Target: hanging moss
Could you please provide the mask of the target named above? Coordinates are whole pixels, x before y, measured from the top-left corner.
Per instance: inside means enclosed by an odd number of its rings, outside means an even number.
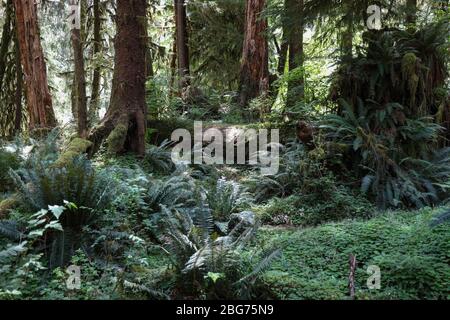
[[[402,63],[402,72],[404,81],[406,81],[410,95],[410,100],[411,106],[415,106],[416,98],[416,94],[419,82],[419,77],[416,72],[418,59],[414,53],[408,53],[403,56]]]
[[[87,149],[92,146],[92,142],[91,141],[79,138],[76,138],[71,141],[66,149],[59,157],[55,163],[54,166],[60,168],[65,166],[69,163],[76,157],[82,154],[86,153]]]
[[[402,63],[402,69],[403,75],[408,77],[414,74],[415,74],[417,58],[415,54],[413,53],[407,53],[403,56]]]
[[[123,149],[126,140],[128,128],[127,125],[123,124],[118,124],[112,131],[108,137],[107,140],[108,152],[113,154],[120,153]]]

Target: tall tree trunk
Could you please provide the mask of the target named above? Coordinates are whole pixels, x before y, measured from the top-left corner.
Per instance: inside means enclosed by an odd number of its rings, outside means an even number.
[[[185,0],[174,0],[175,19],[176,29],[176,46],[178,62],[178,67],[179,81],[180,91],[188,86],[190,81],[189,76],[190,76],[189,61],[188,36],[187,28],[187,24],[186,7]]]
[[[47,76],[46,65],[40,40],[40,36],[37,15],[37,10],[35,1],[31,0],[14,0],[15,8],[16,24],[20,49],[21,59],[25,81],[26,96],[29,118],[29,129],[32,130],[42,128],[52,128],[56,126],[56,120],[52,105],[52,98],[49,91]]]
[[[146,13],[150,15],[149,18],[146,19],[147,23],[145,28],[147,40],[146,43],[146,78],[152,77],[154,76],[153,63],[153,54],[152,49],[150,36],[148,32],[148,20],[151,19],[151,15],[148,13]]]
[[[15,100],[15,104],[16,108],[15,113],[14,134],[17,135],[21,131],[22,125],[22,109],[23,87],[23,74],[21,64],[20,52],[17,34],[17,27],[14,40],[15,46],[15,53],[16,75],[16,81]]]
[[[76,98],[77,122],[77,132],[80,137],[85,138],[87,134],[87,109],[86,86],[85,74],[83,49],[82,32],[80,29],[73,28],[71,32],[71,38],[74,56],[74,67]],[[86,7],[82,5],[83,0],[78,0],[78,4],[80,7],[81,17],[83,14]],[[83,19],[81,19],[81,28],[83,28]]]
[[[8,0],[6,5],[5,20],[3,27],[2,34],[0,45],[0,90],[3,85],[3,81],[6,68],[6,60],[9,47],[12,37],[12,23],[13,7],[12,0]]]
[[[283,75],[285,70],[287,59],[289,44],[288,38],[287,35],[287,28],[283,27],[283,31],[282,40],[280,47],[278,63],[277,70],[279,75]]]
[[[347,13],[344,19],[344,27],[341,34],[341,44],[340,42],[341,50],[341,57],[345,60],[349,60],[352,56],[353,48],[354,26],[354,16],[350,2],[344,3],[344,7]]]
[[[170,75],[169,92],[169,96],[171,97],[176,93],[175,86],[176,71],[177,61],[177,55],[176,36],[176,32],[175,30],[172,48],[172,51],[170,63]]]
[[[115,63],[110,106],[103,120],[91,131],[89,138],[93,143],[91,153],[96,151],[103,140],[107,138],[108,151],[112,153],[119,153],[127,151],[133,152],[141,156],[145,154],[146,111],[145,96],[145,76],[146,36],[145,27],[147,0],[117,0],[117,32],[115,40]]]
[[[93,71],[91,91],[91,97],[89,105],[88,120],[89,125],[92,126],[98,119],[99,102],[100,92],[101,66],[97,64],[96,65]],[[94,59],[99,57],[98,56],[101,52],[102,48],[101,39],[101,22],[102,12],[100,6],[100,0],[94,0],[93,9],[94,22],[93,39],[94,44],[93,51]]]
[[[293,23],[289,35],[289,72],[299,68],[299,74],[294,75],[288,83],[287,100],[287,106],[290,107],[294,106],[297,102],[304,99],[304,76],[303,72],[304,60],[303,35],[304,29],[304,0],[286,0],[289,2],[288,11],[292,13],[292,19]]]
[[[269,86],[268,57],[268,42],[265,33],[267,29],[267,20],[260,17],[265,5],[265,0],[246,0],[246,12],[244,40],[240,74],[240,89],[239,102],[241,106],[246,106],[250,100],[260,95],[268,92]]]

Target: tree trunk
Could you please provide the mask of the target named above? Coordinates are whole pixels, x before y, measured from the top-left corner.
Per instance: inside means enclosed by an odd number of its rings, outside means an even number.
[[[289,34],[289,72],[299,68],[299,74],[294,75],[288,83],[287,100],[287,106],[290,107],[294,106],[297,102],[304,99],[304,76],[303,72],[304,60],[303,35],[304,29],[304,19],[303,10],[304,0],[286,0],[289,2],[288,12],[292,12],[292,21],[294,21]]]
[[[176,29],[176,46],[178,62],[179,85],[181,91],[188,86],[190,81],[189,76],[190,76],[189,61],[188,37],[187,26],[186,7],[185,0],[174,0],[175,19]]]
[[[12,8],[13,8],[12,0],[8,0],[6,5],[5,20],[3,27],[2,35],[0,45],[0,89],[2,88],[6,67],[6,60],[9,47],[12,37],[12,18],[13,12]]]
[[[283,29],[286,31],[283,31],[282,40],[280,48],[278,63],[277,69],[279,76],[283,75],[285,70],[287,58],[288,53],[289,43],[287,36],[287,31],[284,27]]]
[[[148,20],[151,19],[151,14],[146,20],[147,24],[145,28],[147,40],[146,43],[146,78],[150,78],[149,77],[153,78],[154,74],[153,65],[153,55],[150,36],[148,32]]]
[[[74,73],[75,81],[76,99],[75,99],[77,115],[77,130],[79,137],[85,138],[87,134],[87,110],[86,87],[84,60],[83,48],[82,33],[80,29],[73,28],[71,32],[71,38],[74,56]],[[81,2],[84,0],[79,0],[80,10],[82,16],[85,9]],[[83,26],[83,18],[81,21],[81,26]]]
[[[176,36],[176,32],[175,30],[174,37],[172,47],[172,51],[170,63],[170,75],[169,92],[169,96],[171,97],[176,93],[175,86],[176,71],[177,59],[177,55]]]
[[[352,57],[353,47],[353,41],[354,31],[353,27],[354,23],[354,17],[352,9],[350,4],[346,3],[344,6],[346,9],[347,14],[344,20],[344,28],[341,35],[341,56],[344,60],[348,60]]]
[[[23,72],[25,77],[25,84],[27,104],[29,117],[29,129],[31,130],[43,128],[48,129],[56,126],[56,120],[52,105],[52,98],[49,91],[47,76],[46,65],[41,44],[37,16],[37,9],[34,0],[14,0],[16,20]]]
[[[407,12],[406,19],[406,23],[412,26],[413,26],[416,24],[417,14],[417,0],[407,0],[406,7]]]
[[[268,42],[265,33],[267,29],[267,20],[259,17],[265,6],[265,0],[246,0],[246,12],[244,40],[240,74],[240,90],[239,102],[241,106],[246,106],[250,100],[260,95],[268,92],[269,86],[268,57]]]
[[[14,134],[17,135],[21,131],[22,125],[22,109],[23,87],[23,74],[21,64],[20,52],[17,34],[17,30],[16,28],[15,39],[15,53],[16,75],[16,81],[15,100],[15,104],[16,108],[15,113]]]
[[[119,153],[128,151],[133,152],[141,156],[145,154],[146,111],[145,96],[145,76],[146,36],[145,25],[147,0],[117,0],[117,32],[115,40],[115,63],[110,106],[105,116],[98,126],[92,129],[89,138],[93,143],[91,154],[97,150],[103,140],[107,138],[108,151],[112,153]]]
[[[101,68],[97,63],[93,71],[91,91],[91,97],[89,107],[88,123],[92,126],[98,119],[99,102],[100,90]],[[94,0],[93,9],[94,22],[93,39],[94,44],[93,51],[94,59],[98,58],[98,56],[101,52],[102,48],[101,43],[101,17],[100,0]]]

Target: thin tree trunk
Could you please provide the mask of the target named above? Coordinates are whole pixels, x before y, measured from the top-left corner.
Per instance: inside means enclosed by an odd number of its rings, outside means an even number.
[[[277,69],[279,75],[283,75],[285,70],[287,59],[289,44],[287,39],[285,39],[284,32],[283,33],[283,39],[280,47],[280,51]]]
[[[87,109],[86,86],[86,80],[84,63],[83,44],[83,33],[82,28],[84,28],[84,13],[86,9],[82,0],[78,0],[78,4],[80,7],[80,29],[73,28],[71,31],[71,39],[74,57],[74,85],[73,92],[75,92],[75,96],[72,102],[74,106],[72,110],[77,121],[77,131],[79,137],[85,138],[87,134]]]
[[[25,79],[25,84],[27,103],[29,118],[29,130],[44,128],[48,129],[56,126],[56,120],[52,105],[52,98],[49,90],[47,76],[46,65],[40,40],[40,36],[37,15],[37,10],[35,1],[31,0],[14,0],[15,7],[16,23],[18,34],[18,40],[20,48],[22,66]]]
[[[76,93],[77,127],[78,135],[81,137],[85,137],[87,133],[87,115],[86,92],[86,85],[84,67],[84,60],[82,51],[82,47],[79,30],[73,30],[72,33],[72,40],[74,52],[75,62],[75,77]]]
[[[147,23],[145,28],[147,40],[146,43],[146,78],[152,77],[154,76],[153,63],[153,54],[151,44],[151,40],[148,31],[148,25]],[[148,22],[148,19],[145,20]],[[151,15],[150,18],[151,20]]]
[[[6,60],[9,47],[12,37],[12,18],[13,12],[12,8],[13,8],[12,0],[8,0],[6,7],[5,18],[0,45],[0,90],[3,85],[3,81],[6,68]]]
[[[352,56],[353,49],[354,25],[353,27],[354,21],[354,15],[350,4],[346,2],[345,6],[347,14],[344,21],[344,28],[341,35],[341,57],[345,60],[349,60]]]
[[[283,75],[285,70],[289,45],[289,38],[288,36],[290,28],[289,27],[290,23],[289,6],[289,2],[293,0],[285,0],[284,3],[284,8],[282,26],[282,38],[280,48],[278,64],[277,69],[279,75]]]
[[[185,0],[174,0],[175,17],[176,31],[176,44],[178,63],[179,85],[181,91],[188,86],[190,81],[189,76],[190,76],[189,61],[188,37],[187,26],[186,7]]]
[[[304,77],[303,73],[304,59],[303,36],[304,29],[303,0],[286,0],[291,2],[289,6],[289,12],[292,12],[294,24],[292,26],[289,35],[289,72],[299,68],[300,70],[299,74],[295,75],[288,83],[287,101],[287,106],[290,107],[294,106],[297,102],[304,99]]]
[[[99,100],[100,90],[101,70],[101,66],[97,64],[93,71],[91,91],[91,97],[89,106],[88,119],[89,126],[91,126],[98,120]],[[94,58],[98,58],[98,56],[101,52],[102,48],[101,43],[101,17],[100,0],[94,0],[93,9],[94,22],[93,39],[94,44],[93,48],[93,52]]]
[[[174,34],[174,38],[173,42],[171,59],[170,64],[170,73],[169,96],[173,96],[176,90],[175,89],[176,68],[177,62],[177,55],[176,36],[176,31]]]
[[[246,106],[250,100],[262,94],[267,94],[269,87],[268,56],[268,42],[265,33],[267,29],[267,20],[260,16],[265,6],[265,0],[247,0],[246,5],[246,12],[244,40],[240,74],[240,89],[239,102],[241,106]]]
[[[119,153],[128,151],[133,152],[141,156],[145,154],[146,111],[145,94],[145,78],[146,32],[145,27],[147,0],[117,0],[117,32],[115,40],[115,63],[111,99],[109,109],[100,124],[91,131],[89,138],[94,144],[90,151],[92,153],[98,149],[102,141],[107,138],[108,151],[112,153]]]

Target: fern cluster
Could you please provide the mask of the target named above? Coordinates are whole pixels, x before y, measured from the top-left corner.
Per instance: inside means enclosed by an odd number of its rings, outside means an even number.
[[[49,205],[64,205],[64,201],[68,201],[74,203],[80,208],[89,210],[93,209],[100,211],[108,206],[113,197],[115,188],[115,182],[107,171],[98,171],[94,169],[90,161],[83,156],[74,158],[67,166],[60,168],[49,165],[45,162],[41,161],[34,162],[30,168],[23,168],[16,170],[11,170],[10,173],[25,205],[29,208],[35,210],[45,208]]]
[[[450,176],[450,148],[435,149],[437,139],[441,130],[440,126],[432,122],[427,118],[407,119],[400,112],[404,107],[395,103],[386,105],[384,109],[379,109],[372,103],[364,104],[362,100],[358,98],[358,104],[356,108],[343,100],[339,101],[343,107],[342,115],[329,115],[321,127],[328,133],[328,137],[340,144],[347,145],[347,153],[352,154],[352,164],[356,172],[362,179],[361,188],[363,192],[370,193],[379,208],[406,206],[422,207],[436,203],[448,196]]]
[[[194,220],[189,214],[163,207],[166,224],[161,236],[165,241],[165,248],[175,268],[177,287],[186,294],[208,299],[247,299],[254,298],[269,291],[261,282],[260,275],[269,267],[271,262],[280,255],[280,250],[264,250],[250,254],[246,251],[246,247],[254,236],[257,229],[256,225],[243,228],[239,225],[229,232],[227,236],[217,238],[215,235],[211,211],[203,209]]]
[[[221,221],[227,221],[230,215],[240,209],[245,209],[253,200],[250,194],[246,191],[244,187],[236,182],[228,181],[223,177],[216,181],[215,187],[206,192],[207,203],[210,209],[212,210],[214,218]]]

